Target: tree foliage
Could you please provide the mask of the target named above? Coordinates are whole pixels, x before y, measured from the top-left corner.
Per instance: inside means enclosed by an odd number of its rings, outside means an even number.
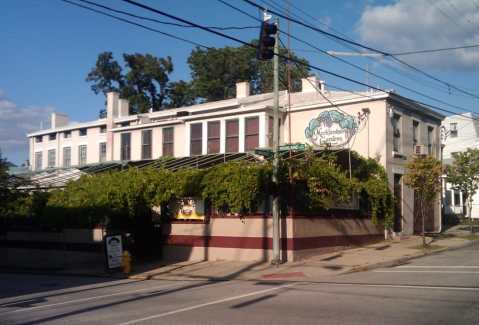
[[[431,205],[437,198],[441,190],[441,181],[440,179],[443,173],[441,162],[432,156],[421,157],[423,156],[416,156],[411,160],[409,161],[406,167],[408,172],[404,176],[404,183],[408,186],[413,189],[418,198],[420,208],[422,223],[422,229],[423,243],[425,246],[425,234],[424,223],[427,207]]]
[[[287,202],[303,213],[304,208],[314,214],[320,210],[335,208],[342,203],[349,201],[354,192],[363,196],[368,203],[367,209],[371,212],[374,221],[388,226],[392,215],[392,197],[388,187],[384,169],[373,159],[366,160],[355,155],[356,167],[351,179],[335,153],[325,154],[319,157],[313,152],[308,152],[304,158],[288,160],[281,168],[279,188],[273,187],[271,180],[272,166],[267,162],[229,162],[206,169],[183,168],[173,172],[162,168],[131,168],[121,171],[113,171],[92,175],[84,175],[78,180],[69,182],[65,188],[46,192],[35,192],[16,201],[23,209],[17,209],[16,216],[30,217],[53,228],[72,227],[90,227],[100,224],[113,228],[129,228],[152,218],[152,207],[161,207],[162,217],[170,218],[169,203],[184,197],[201,197],[220,213],[232,213],[241,216],[255,213],[258,207],[274,193],[279,192],[282,201],[286,203],[289,190],[294,194],[293,201]],[[292,172],[292,179],[289,178],[289,168]]]
[[[215,101],[234,97],[236,90],[235,86],[238,81],[248,81],[251,85],[252,94],[271,92],[273,88],[273,76],[272,61],[261,61],[256,58],[256,50],[249,46],[244,45],[239,47],[230,47],[205,49],[197,48],[193,50],[188,59],[192,77],[192,90],[198,99],[205,101]],[[301,79],[307,77],[309,73],[309,69],[303,65],[291,65],[291,71],[293,91],[300,91]],[[287,73],[285,59],[280,58],[280,80],[282,80],[281,89],[286,89]],[[305,59],[299,58],[292,53],[292,58],[300,60],[306,64],[308,63]],[[287,57],[287,50],[281,47],[280,54]]]
[[[123,54],[123,59],[125,63],[124,68],[115,60],[111,52],[104,52],[99,54],[95,66],[87,75],[86,81],[92,83],[91,88],[96,94],[101,93],[105,94],[111,91],[119,92],[121,97],[130,100],[131,112],[140,113],[146,112],[151,108],[155,111],[173,104],[181,98],[182,102],[188,103],[184,97],[180,96],[177,83],[170,82],[169,77],[173,70],[173,63],[170,57],[163,58],[154,56],[150,54]],[[175,95],[172,100],[169,96],[171,89],[175,89]]]
[[[231,162],[213,168],[207,172],[201,184],[203,188],[202,194],[203,198],[210,201],[214,207],[222,212],[229,212],[244,215],[255,212],[259,204],[266,198],[269,188],[271,169],[271,165],[254,164],[243,162]]]
[[[10,183],[10,177],[8,173],[8,164],[7,160],[2,157],[1,152],[0,153],[0,207],[4,206],[8,200],[11,194]]]
[[[199,102],[222,100],[234,97],[236,89],[235,84],[240,81],[250,81],[253,94],[271,92],[273,87],[273,78],[272,61],[261,61],[256,59],[256,50],[250,46],[228,47],[205,49],[197,48],[192,51],[187,61],[191,71],[191,81],[171,81],[170,77],[174,69],[171,57],[156,57],[150,54],[123,54],[124,66],[114,59],[112,52],[103,52],[98,55],[95,65],[88,74],[86,78],[95,94],[106,93],[113,91],[119,92],[121,97],[129,100],[132,113],[146,113],[151,107],[154,111],[166,108],[187,106]],[[300,90],[301,78],[308,77],[309,71],[306,65],[291,65],[292,88],[294,92]],[[280,58],[280,78],[283,82],[281,88],[286,90],[287,72],[285,59]],[[306,60],[298,57],[291,53],[292,58],[307,64]],[[286,49],[281,48],[280,52],[285,58],[288,54]]]
[[[453,161],[452,165],[448,166],[446,170],[447,176],[447,181],[451,183],[454,189],[462,192],[466,199],[469,217],[471,216],[473,196],[476,194],[479,187],[479,149],[473,149],[469,148],[464,152],[460,152],[453,154],[454,161]],[[471,221],[471,234],[473,230]]]

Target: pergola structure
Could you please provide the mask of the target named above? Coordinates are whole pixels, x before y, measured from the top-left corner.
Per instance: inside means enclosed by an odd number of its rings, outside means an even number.
[[[164,168],[173,171],[183,168],[209,168],[224,163],[234,161],[246,161],[255,162],[264,161],[263,157],[259,155],[251,153],[226,153],[224,154],[214,154],[175,158],[171,157],[167,157],[154,160],[126,161],[116,161],[92,164],[82,166],[67,168],[50,168],[40,171],[35,172],[29,171],[18,171],[13,174],[17,178],[23,180],[23,184],[20,188],[28,191],[33,190],[45,190],[64,187],[70,181],[78,180],[82,175],[90,175],[104,172],[124,170],[130,167],[143,168]]]

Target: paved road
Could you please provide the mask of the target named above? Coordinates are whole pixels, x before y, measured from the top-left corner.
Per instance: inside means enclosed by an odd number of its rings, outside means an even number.
[[[479,243],[465,248],[415,260],[408,264],[397,267],[352,274],[315,282],[261,282],[231,281],[219,282],[197,281],[128,280],[110,280],[97,278],[0,274],[0,324],[230,324],[398,324],[479,324]]]

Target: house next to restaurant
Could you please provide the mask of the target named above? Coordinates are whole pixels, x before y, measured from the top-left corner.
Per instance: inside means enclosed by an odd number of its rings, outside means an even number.
[[[236,98],[129,116],[129,104],[116,93],[107,93],[106,117],[94,121],[71,124],[66,116],[56,113],[52,115],[51,128],[28,134],[31,166],[34,172],[58,168],[67,170],[75,167],[114,162],[154,160],[164,156],[187,157],[254,152],[258,148],[272,148],[273,93],[250,95],[250,86],[246,81],[236,84]],[[365,157],[376,158],[385,168],[397,203],[393,231],[396,236],[409,236],[420,229],[420,219],[417,215],[413,191],[403,184],[402,176],[406,173],[405,166],[408,158],[415,153],[428,154],[441,158],[440,126],[444,116],[412,100],[391,92],[364,91],[360,92],[334,91],[327,89],[322,81],[310,76],[302,81],[302,91],[288,94],[286,90],[280,92],[280,144],[308,144],[319,149],[327,144],[334,148],[350,148]],[[195,221],[181,215],[166,227],[164,257],[175,259],[195,259],[256,260],[270,258],[272,230],[270,216],[260,213],[245,218],[202,215],[201,204],[196,202]],[[311,254],[354,243],[365,242],[383,237],[385,232],[373,223],[369,217],[361,216],[354,206],[345,211],[332,210],[329,216],[308,217],[299,215],[285,216],[281,223],[284,259],[295,260]],[[431,232],[440,230],[441,208],[439,198],[426,219],[426,230]]]
[[[444,164],[450,164],[454,161],[453,153],[463,152],[470,148],[475,149],[479,149],[479,117],[471,113],[465,113],[463,114],[447,116],[443,121],[443,160]],[[443,188],[444,214],[468,217],[468,212],[465,206],[466,204],[465,199],[460,191],[454,190],[451,184],[445,182]],[[471,216],[476,219],[479,218],[479,195],[477,192],[473,198]]]

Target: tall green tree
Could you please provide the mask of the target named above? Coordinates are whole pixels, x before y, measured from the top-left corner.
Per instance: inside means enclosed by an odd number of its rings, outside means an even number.
[[[102,93],[106,95],[106,93],[113,91],[119,92],[124,86],[124,77],[122,73],[122,68],[118,62],[113,58],[112,52],[103,52],[98,55],[97,60],[95,66],[88,74],[85,81],[92,83],[91,88],[95,94]]]
[[[167,106],[170,89],[172,85],[169,80],[169,76],[173,71],[173,65],[171,57],[162,58],[154,56],[150,54],[124,54],[123,57],[125,64],[125,69],[115,60],[111,52],[104,52],[99,54],[94,68],[87,74],[86,81],[91,83],[91,89],[97,94],[101,93],[105,94],[111,91],[115,91],[119,92],[121,97],[129,100],[132,113],[142,113],[146,112],[151,108],[158,110]]]
[[[191,83],[186,81],[180,80],[181,81],[169,82],[167,103],[166,103],[165,107],[172,108],[187,106],[193,105],[196,101],[195,97],[192,90]]]
[[[469,148],[464,152],[460,152],[453,154],[454,161],[452,165],[448,166],[446,170],[447,174],[447,181],[453,185],[453,189],[462,192],[466,199],[467,208],[470,224],[471,235],[473,234],[472,213],[473,196],[476,194],[479,187],[479,149],[473,149]]]
[[[422,230],[423,246],[426,246],[425,231],[425,217],[428,207],[432,205],[437,198],[441,190],[441,177],[443,173],[441,162],[432,156],[416,156],[406,164],[407,172],[404,176],[404,181],[406,185],[412,188],[418,197],[422,226]]]
[[[197,48],[192,51],[188,59],[188,63],[191,70],[192,82],[192,90],[196,97],[203,101],[212,101],[225,99],[234,97],[236,89],[235,84],[239,81],[246,81],[250,82],[253,94],[271,92],[273,87],[273,74],[272,61],[261,61],[256,58],[256,49],[245,45],[238,47],[229,47],[205,49]],[[291,64],[292,90],[296,91],[300,90],[301,80],[309,75],[309,70],[306,66],[297,64]],[[286,60],[280,57],[280,89],[287,89],[287,75]],[[291,57],[304,63],[309,64],[306,60],[298,57],[292,52]],[[280,53],[283,57],[288,55],[287,49],[281,48]]]

